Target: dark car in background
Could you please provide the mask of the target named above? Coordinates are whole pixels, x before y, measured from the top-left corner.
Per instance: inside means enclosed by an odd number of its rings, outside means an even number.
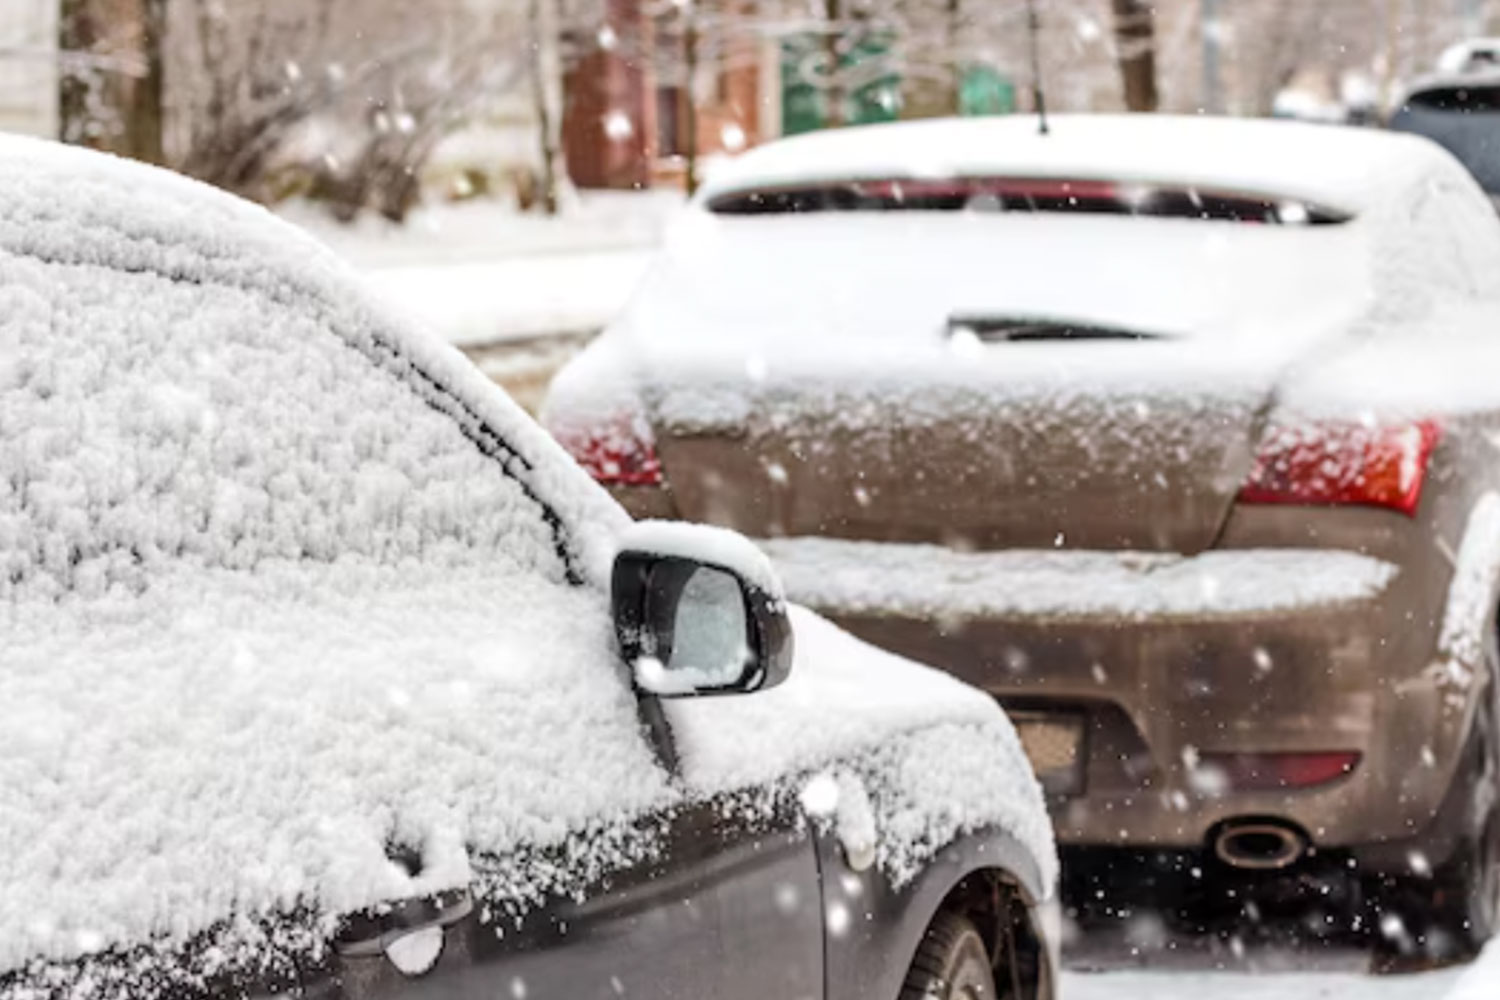
[[[1495,203],[1500,204],[1500,69],[1490,66],[1461,74],[1434,76],[1419,81],[1407,90],[1389,120],[1390,129],[1421,135],[1441,145],[1465,166]]]
[[[871,648],[786,600],[765,557],[732,532],[684,525],[635,525],[556,445],[456,352],[386,319],[332,254],[261,209],[163,171],[53,144],[0,137],[0,733],[0,999],[300,996],[328,998],[900,998],[1051,997],[1056,986],[1055,859],[1041,795],[1007,719],[988,698],[939,673]]]

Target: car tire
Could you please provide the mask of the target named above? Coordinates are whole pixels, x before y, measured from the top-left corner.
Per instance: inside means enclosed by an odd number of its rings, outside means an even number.
[[[900,1000],[996,1000],[994,974],[984,940],[970,920],[952,913],[940,912],[925,932],[901,991]]]
[[[1488,785],[1486,813],[1473,832],[1462,837],[1451,857],[1426,878],[1404,876],[1387,883],[1376,893],[1381,911],[1375,915],[1374,925],[1382,948],[1410,959],[1412,951],[1427,959],[1455,961],[1473,958],[1500,929],[1500,768],[1494,710],[1488,690],[1476,721],[1471,745],[1473,782],[1476,789]],[[1382,923],[1394,914],[1400,921],[1389,926]]]

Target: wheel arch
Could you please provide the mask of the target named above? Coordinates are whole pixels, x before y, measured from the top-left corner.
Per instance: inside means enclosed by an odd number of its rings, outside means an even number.
[[[1013,946],[1025,1000],[1051,1000],[1055,996],[1060,920],[1055,887],[1042,884],[1038,863],[1014,836],[1003,830],[987,829],[960,836],[930,859],[914,877],[897,887],[877,865],[859,873],[851,870],[835,837],[817,837],[825,911],[825,996],[830,1000],[896,999],[925,932],[937,914],[946,910],[975,920],[993,960],[1008,957]],[[1011,968],[996,971],[1000,983],[1011,983]]]

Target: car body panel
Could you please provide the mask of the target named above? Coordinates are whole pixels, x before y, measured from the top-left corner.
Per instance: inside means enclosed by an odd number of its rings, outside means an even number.
[[[429,972],[407,976],[383,956],[338,959],[306,976],[309,996],[356,1000],[521,996],[534,998],[699,997],[706,995],[755,1000],[768,994],[790,998],[821,996],[823,980],[823,939],[817,859],[811,833],[792,807],[783,808],[771,826],[736,822],[719,804],[702,804],[661,819],[661,856],[651,863],[610,877],[576,901],[558,900],[517,920],[502,912],[480,912],[445,933],[443,952]]]

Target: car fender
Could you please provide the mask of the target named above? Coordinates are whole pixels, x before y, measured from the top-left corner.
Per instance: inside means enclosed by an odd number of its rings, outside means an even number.
[[[1049,1000],[1055,995],[1061,922],[1055,887],[1043,884],[1038,863],[1013,835],[993,826],[964,834],[937,852],[912,879],[898,886],[876,864],[856,871],[833,831],[817,831],[816,842],[823,896],[825,939],[825,997],[829,1000],[896,1000],[924,932],[953,892],[974,876],[993,875],[1024,905],[1027,928],[1040,944],[1035,998]]]

